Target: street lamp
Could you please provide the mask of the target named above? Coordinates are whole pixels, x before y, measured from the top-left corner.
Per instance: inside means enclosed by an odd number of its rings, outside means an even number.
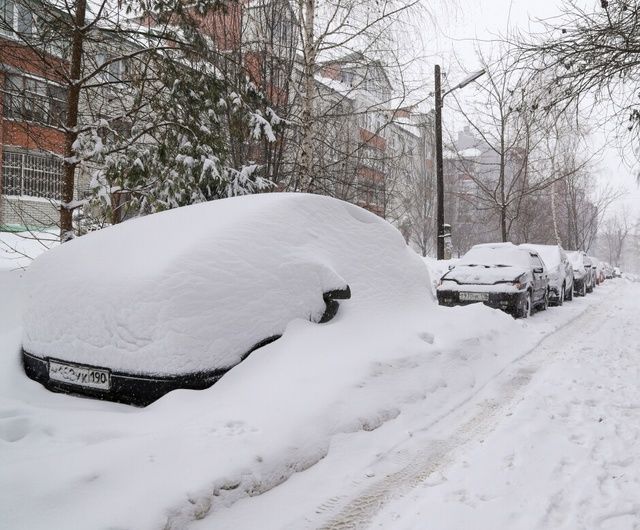
[[[436,172],[437,202],[437,259],[444,259],[445,236],[444,229],[444,189],[443,166],[442,125],[442,106],[444,97],[451,92],[464,87],[476,80],[486,73],[485,68],[472,74],[455,86],[447,91],[443,95],[441,92],[441,69],[439,65],[435,65],[435,124],[436,146]]]

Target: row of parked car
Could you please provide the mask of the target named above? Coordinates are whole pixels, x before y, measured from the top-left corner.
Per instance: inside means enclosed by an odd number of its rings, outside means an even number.
[[[560,305],[576,296],[585,296],[606,279],[620,276],[620,270],[581,251],[567,252],[557,245],[545,245],[501,243],[475,245],[441,277],[436,290],[440,305],[452,306],[480,302],[491,307],[498,308],[518,318],[528,318],[534,310],[546,310],[549,305]]]

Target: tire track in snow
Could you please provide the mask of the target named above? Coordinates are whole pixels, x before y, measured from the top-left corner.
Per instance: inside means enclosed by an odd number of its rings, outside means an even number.
[[[431,423],[413,434],[426,434],[433,426],[462,411],[480,395],[488,386],[497,382],[509,371],[515,368],[515,372],[500,387],[500,400],[485,399],[476,404],[473,415],[456,428],[451,435],[443,439],[427,439],[429,448],[410,455],[398,455],[397,447],[393,449],[403,462],[401,469],[368,486],[355,499],[346,495],[333,497],[319,506],[314,513],[318,516],[335,513],[328,522],[318,527],[310,519],[311,527],[323,530],[350,530],[367,528],[376,514],[391,501],[404,495],[426,481],[435,473],[448,466],[468,443],[492,431],[500,419],[529,383],[545,359],[557,353],[556,349],[547,347],[546,342],[558,342],[562,344],[576,335],[581,342],[589,342],[588,336],[598,333],[600,319],[607,316],[607,304],[589,304],[580,313],[561,327],[545,336],[532,348],[506,366],[480,387],[469,397]],[[624,284],[615,285],[615,291],[607,293],[607,300],[615,300],[618,292],[623,290]],[[391,456],[389,450],[377,460]],[[363,478],[354,490],[367,479]],[[517,367],[526,361],[525,366]]]

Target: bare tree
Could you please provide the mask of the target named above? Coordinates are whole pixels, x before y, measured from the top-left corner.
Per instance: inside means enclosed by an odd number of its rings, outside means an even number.
[[[553,219],[557,196],[550,189],[575,173],[586,169],[592,156],[569,165],[560,163],[561,152],[568,142],[574,148],[585,145],[584,135],[579,126],[550,104],[548,99],[554,95],[548,91],[543,76],[515,68],[511,57],[504,52],[498,60],[491,62],[482,57],[482,61],[489,75],[478,85],[479,96],[475,104],[458,105],[458,110],[468,123],[467,141],[462,145],[453,141],[455,155],[448,163],[467,185],[455,192],[467,205],[472,204],[477,213],[475,221],[497,225],[497,237],[504,241],[546,240],[555,234],[558,242],[558,232],[547,221]]]
[[[420,252],[421,256],[426,256],[433,251],[433,245],[435,238],[435,193],[433,119],[433,114],[422,116],[421,127],[421,140],[417,148],[421,152],[417,153],[400,152],[399,156],[404,160],[408,160],[410,164],[396,164],[396,170],[401,173],[396,180],[400,182],[398,191],[399,201],[395,221],[409,243]]]
[[[408,15],[418,10],[419,2],[412,0],[386,0],[374,3],[363,0],[299,0],[296,6],[299,40],[298,80],[293,86],[296,111],[290,122],[292,126],[290,179],[286,184],[286,189],[329,192],[340,190],[352,195],[356,193],[358,160],[363,160],[376,171],[381,172],[378,166],[387,165],[392,155],[385,147],[384,131],[394,124],[397,113],[407,105],[414,90],[404,77],[415,55],[403,49],[398,34],[409,24]],[[361,179],[375,181],[373,174]],[[386,192],[381,188],[375,192],[382,196]]]
[[[603,245],[608,257],[609,263],[615,266],[621,267],[621,259],[627,239],[633,227],[629,219],[628,210],[624,209],[621,212],[608,218],[604,223],[599,235],[599,239],[603,241]]]
[[[553,91],[553,97],[549,103],[563,110],[579,104],[591,107],[595,104],[608,116],[617,118],[620,125],[626,122],[626,128],[634,134],[636,157],[640,115],[637,98],[640,82],[640,34],[638,30],[640,17],[640,2],[636,0],[604,0],[587,4],[576,0],[564,0],[559,15],[542,22],[541,30],[534,34],[521,35],[512,42],[514,55],[519,66],[531,72],[542,74],[546,77],[548,88]]]

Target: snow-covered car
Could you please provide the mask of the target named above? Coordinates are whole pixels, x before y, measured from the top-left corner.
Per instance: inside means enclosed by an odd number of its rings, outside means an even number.
[[[583,296],[593,291],[593,284],[595,275],[592,269],[592,263],[590,258],[582,251],[569,251],[567,255],[573,267],[574,279],[574,293],[578,296]]]
[[[622,273],[620,268],[618,267],[614,267],[613,270],[613,276],[614,278],[618,278],[622,277]]]
[[[612,279],[614,276],[614,268],[610,263],[606,262],[605,261],[604,268],[604,273],[605,279]]]
[[[430,257],[422,257],[423,260],[428,269],[432,284],[432,289],[435,296],[437,287],[442,277],[458,263],[458,259],[456,258],[445,260],[440,260]]]
[[[606,279],[605,274],[606,264],[602,261],[594,258],[596,277],[596,285],[600,285],[600,284],[604,283],[605,279]]]
[[[411,287],[430,296],[428,274],[420,259],[406,245],[400,233],[387,222],[355,205],[316,195],[275,193],[227,199],[181,208],[139,218],[83,236],[50,251],[34,261],[29,270],[31,288],[24,319],[23,364],[27,375],[52,390],[144,406],[176,388],[203,389],[211,385],[256,349],[280,337],[290,323],[298,318],[320,324],[331,320],[338,310],[338,300],[351,298],[352,306],[373,299],[382,301],[392,293],[407,292],[407,278],[423,278],[424,284]],[[370,286],[372,273],[380,281]]]
[[[554,305],[562,305],[565,300],[569,301],[573,299],[573,281],[574,275],[572,266],[565,251],[558,245],[527,244],[523,244],[519,247],[536,251],[542,259],[547,269],[549,278],[549,302]]]
[[[437,295],[439,303],[446,306],[464,305],[470,303],[481,302],[491,307],[503,310],[517,318],[527,318],[534,307],[547,309],[549,298],[547,269],[536,251],[519,247],[511,243],[479,244],[471,248],[450,271],[443,276],[437,288]]]
[[[599,277],[599,260],[593,256],[588,256],[591,263],[592,286],[593,290],[600,284]]]

